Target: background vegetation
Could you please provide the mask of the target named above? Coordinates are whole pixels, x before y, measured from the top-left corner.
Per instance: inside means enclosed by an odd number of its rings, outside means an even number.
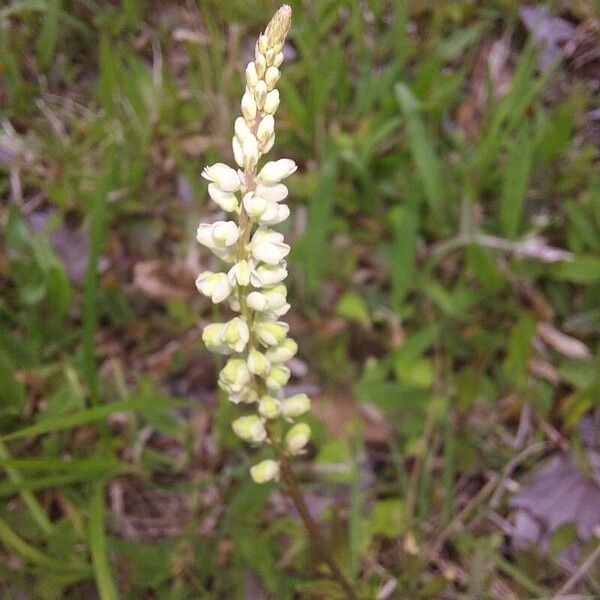
[[[314,444],[298,466],[311,507],[322,522],[340,560],[366,598],[482,598],[600,597],[599,541],[600,509],[600,177],[598,167],[600,66],[598,4],[590,0],[521,4],[513,0],[467,1],[297,0],[282,81],[277,154],[297,160],[301,169],[291,180],[291,333],[301,344],[292,387],[315,397]],[[4,599],[232,599],[341,598],[307,543],[299,522],[279,486],[255,486],[248,477],[249,451],[228,430],[234,408],[215,396],[215,361],[200,344],[201,326],[215,316],[213,306],[195,292],[194,278],[211,260],[194,241],[196,224],[212,213],[200,167],[231,156],[230,140],[242,87],[241,73],[255,38],[278,4],[270,1],[14,0],[0,8],[0,290],[0,596]]]

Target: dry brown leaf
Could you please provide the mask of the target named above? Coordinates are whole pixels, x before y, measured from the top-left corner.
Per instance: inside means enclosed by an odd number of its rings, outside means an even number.
[[[546,322],[538,324],[537,331],[538,336],[548,345],[555,349],[559,353],[569,358],[582,360],[586,360],[591,357],[591,353],[587,346],[582,342],[556,329],[552,324]]]

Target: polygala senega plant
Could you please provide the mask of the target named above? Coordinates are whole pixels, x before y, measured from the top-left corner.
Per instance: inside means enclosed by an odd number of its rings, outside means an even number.
[[[229,357],[219,376],[219,384],[232,403],[246,405],[251,412],[234,420],[231,426],[236,435],[253,446],[271,445],[275,455],[250,467],[251,478],[258,484],[283,478],[316,547],[349,598],[356,598],[355,592],[333,558],[306,506],[295,476],[290,466],[290,457],[303,453],[310,438],[310,426],[295,420],[310,410],[310,399],[303,393],[284,398],[283,389],[290,377],[290,369],[284,364],[295,355],[298,349],[295,341],[288,337],[288,324],[280,320],[288,311],[287,290],[283,282],[287,276],[286,257],[290,250],[282,234],[271,228],[287,219],[291,211],[284,202],[289,190],[282,181],[298,169],[293,160],[285,158],[267,162],[259,169],[260,159],[272,149],[275,139],[275,116],[281,98],[276,87],[284,58],[283,47],[291,22],[291,8],[285,4],[277,11],[255,44],[255,60],[249,63],[245,72],[246,88],[241,101],[241,116],[236,119],[232,144],[237,170],[221,162],[204,168],[202,176],[209,181],[208,192],[211,198],[232,219],[199,224],[196,238],[227,265],[227,272],[202,272],[195,283],[199,291],[216,303],[226,302],[237,315],[227,322],[210,324],[203,329],[203,341],[210,350]]]

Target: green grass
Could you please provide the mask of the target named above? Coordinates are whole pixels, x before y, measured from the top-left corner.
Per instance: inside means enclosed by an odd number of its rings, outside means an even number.
[[[291,325],[311,382],[323,390],[313,404],[334,407],[314,418],[315,443],[297,470],[337,555],[366,600],[395,579],[395,598],[520,598],[554,594],[569,577],[553,553],[515,551],[497,527],[498,519],[515,519],[504,493],[493,515],[486,503],[501,473],[522,448],[542,441],[580,447],[579,418],[598,406],[600,347],[600,179],[597,175],[598,146],[589,114],[595,107],[588,74],[569,60],[540,73],[537,48],[520,23],[518,2],[326,1],[293,3],[292,60],[284,64],[275,154],[296,159],[301,169],[290,179]],[[194,289],[195,272],[208,265],[194,243],[196,224],[211,212],[200,167],[230,157],[230,138],[241,92],[246,49],[277,6],[272,2],[122,3],[16,0],[0,10],[0,398],[0,596],[54,599],[237,599],[263,588],[274,598],[335,598],[340,593],[326,578],[296,519],[271,494],[274,488],[253,486],[246,473],[251,457],[228,430],[234,407],[216,404],[214,359],[201,347],[199,322],[216,316]],[[590,348],[589,361],[534,343],[539,322],[548,322]],[[543,236],[551,247],[572,253],[573,260],[551,264],[509,251],[533,236]],[[593,596],[600,587],[597,565],[580,578],[573,592]],[[569,17],[589,29],[594,3],[580,2]],[[511,476],[523,485],[542,458],[533,457]],[[518,449],[511,445],[528,410],[531,424]],[[341,441],[332,434],[358,418],[363,422]],[[553,373],[550,381],[531,370],[532,358]],[[67,257],[57,239],[73,250]]]

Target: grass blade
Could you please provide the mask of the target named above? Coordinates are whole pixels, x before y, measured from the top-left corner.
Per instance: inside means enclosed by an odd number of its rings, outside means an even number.
[[[514,239],[520,231],[524,201],[532,165],[533,144],[531,130],[526,121],[518,133],[510,148],[509,155],[501,192],[499,221],[502,233],[509,238]]]
[[[14,463],[11,467],[10,462],[16,462],[10,456],[5,444],[0,441],[0,466],[4,466],[11,482],[17,489],[24,503],[29,509],[33,518],[40,528],[45,534],[49,534],[52,530],[52,524],[48,518],[45,511],[31,492],[22,488],[21,486],[24,480],[21,474],[15,468]]]
[[[418,102],[408,86],[399,82],[395,87],[396,96],[406,120],[410,150],[423,186],[432,216],[440,225],[444,224],[444,213],[443,206],[445,202],[446,194],[438,158],[430,142],[431,138],[420,115]]]
[[[90,548],[94,572],[99,594],[101,600],[118,600],[119,596],[113,579],[108,561],[106,545],[105,524],[104,483],[96,485],[93,493],[90,504],[89,539]]]
[[[26,438],[51,432],[68,429],[97,421],[117,412],[129,412],[135,410],[141,410],[148,407],[148,399],[139,397],[120,402],[89,408],[73,414],[55,416],[47,418],[35,424],[10,433],[0,437],[0,440],[10,440]],[[190,404],[182,400],[164,400],[161,404],[162,408],[184,407]]]

